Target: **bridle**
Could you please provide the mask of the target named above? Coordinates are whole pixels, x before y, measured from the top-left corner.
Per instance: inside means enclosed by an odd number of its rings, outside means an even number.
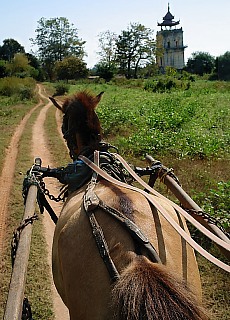
[[[74,128],[74,126],[70,127],[69,126],[69,121],[67,113],[68,111],[64,114],[63,118],[63,122],[61,130],[62,130],[63,137],[66,141],[69,150],[69,154],[71,158],[71,159],[75,159],[76,157],[75,151],[73,150],[77,149],[78,145],[77,147],[76,132],[76,131]]]

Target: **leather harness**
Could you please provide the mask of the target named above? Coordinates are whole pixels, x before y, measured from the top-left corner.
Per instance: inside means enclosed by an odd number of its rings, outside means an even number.
[[[95,187],[96,182],[96,178],[98,174],[103,178],[119,186],[136,191],[144,195],[148,200],[152,204],[153,204],[164,217],[180,235],[185,241],[208,260],[226,271],[230,272],[230,266],[224,263],[213,256],[204,249],[193,240],[174,220],[168,213],[159,203],[156,198],[141,189],[135,187],[117,180],[110,176],[97,165],[98,160],[94,163],[84,156],[80,154],[79,158],[91,168],[94,172],[93,177],[89,184],[90,193],[95,195],[84,196],[86,198],[85,202],[89,201],[93,203],[92,199],[98,199],[91,187],[91,182]],[[151,193],[160,198],[162,198],[166,201],[171,205],[181,214],[197,228],[203,233],[219,245],[226,249],[226,250],[230,251],[230,245],[216,236],[204,227],[197,221],[193,218],[185,211],[180,207],[162,195],[158,193],[141,179],[128,165],[120,155],[114,154],[121,162],[131,175],[147,190]],[[99,206],[100,200],[96,201],[96,206],[92,205],[92,209],[93,210]],[[89,211],[90,205],[85,207],[86,212]],[[99,151],[95,151],[95,154],[100,154]],[[88,187],[85,193],[87,194]],[[95,155],[95,157],[100,157],[97,155]]]
[[[114,218],[121,223],[123,227],[127,230],[132,237],[134,241],[137,254],[141,254],[141,248],[146,248],[148,257],[152,262],[161,263],[161,261],[158,254],[153,246],[135,223],[133,222],[122,213],[114,208],[107,205],[98,197],[94,191],[97,181],[98,173],[94,171],[90,182],[89,183],[83,198],[83,206],[86,213],[89,219],[92,230],[93,235],[101,257],[103,260],[113,282],[119,278],[119,273],[110,255],[109,250],[103,231],[98,222],[95,216],[95,210],[100,209],[108,213]],[[97,151],[93,154],[95,155],[94,159],[95,165],[99,167],[99,152]]]

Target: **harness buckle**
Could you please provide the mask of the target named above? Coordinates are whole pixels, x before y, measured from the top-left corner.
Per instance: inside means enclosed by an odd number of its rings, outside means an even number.
[[[99,199],[93,191],[94,190],[88,189],[83,198],[83,205],[86,212],[88,212],[92,211],[98,207],[99,203]]]

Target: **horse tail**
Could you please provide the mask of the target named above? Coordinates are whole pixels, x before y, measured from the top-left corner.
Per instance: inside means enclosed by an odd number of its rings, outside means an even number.
[[[204,320],[208,319],[202,307],[198,306],[195,298],[182,282],[179,281],[172,277],[163,265],[150,262],[148,259],[143,256],[139,256],[132,261],[128,267],[124,269],[114,287],[112,292],[113,310],[117,310],[114,316],[115,319],[124,320],[138,320],[142,319],[149,320]]]

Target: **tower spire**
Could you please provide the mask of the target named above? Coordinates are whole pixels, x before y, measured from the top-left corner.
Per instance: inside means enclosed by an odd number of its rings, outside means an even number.
[[[184,66],[184,49],[188,46],[184,46],[183,41],[183,32],[182,28],[176,28],[176,26],[180,24],[180,21],[174,21],[174,17],[170,11],[170,0],[167,0],[168,7],[167,8],[168,10],[161,23],[158,23],[162,30],[157,32],[157,40],[160,48],[163,50],[157,54],[156,59],[158,65],[160,69],[164,72],[166,67],[170,66],[179,70],[182,70]]]

